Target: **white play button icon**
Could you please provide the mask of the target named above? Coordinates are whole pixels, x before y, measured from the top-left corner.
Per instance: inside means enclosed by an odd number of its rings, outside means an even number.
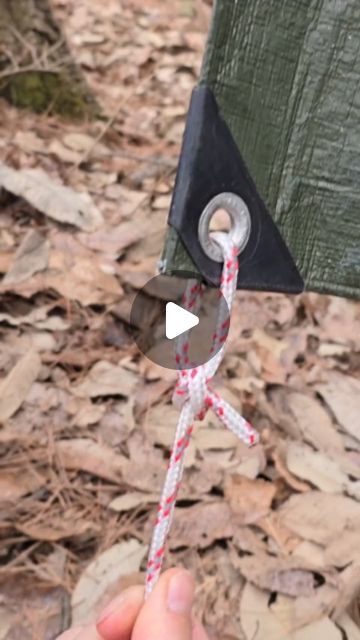
[[[185,332],[191,329],[199,324],[199,318],[195,315],[176,304],[172,302],[168,302],[166,305],[166,321],[165,326],[166,338],[173,339]]]
[[[186,272],[174,272],[171,276],[162,274],[149,280],[136,294],[131,308],[130,321],[128,327],[139,350],[154,364],[179,372],[179,355],[181,348],[186,357],[181,358],[181,369],[191,369],[202,365],[214,357],[222,347],[226,338],[230,322],[230,315],[226,301],[215,286],[202,285],[201,294],[196,299],[196,306],[188,306],[184,301],[188,296],[189,278],[202,283],[201,277],[197,274]],[[214,343],[214,334],[221,330],[221,338]],[[124,311],[119,310],[119,319]],[[219,328],[219,318],[221,318],[221,323]]]

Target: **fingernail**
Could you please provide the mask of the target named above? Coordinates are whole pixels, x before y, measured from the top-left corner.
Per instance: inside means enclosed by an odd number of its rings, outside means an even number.
[[[178,572],[171,578],[168,589],[167,600],[167,608],[172,612],[181,614],[190,613],[194,600],[195,586],[194,581],[190,573],[184,570]]]
[[[126,592],[124,592],[116,598],[103,610],[98,619],[96,624],[101,624],[112,615],[122,609],[124,605],[128,598]]]

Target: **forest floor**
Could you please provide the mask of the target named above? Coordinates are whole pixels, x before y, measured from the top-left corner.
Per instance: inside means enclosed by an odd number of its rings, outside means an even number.
[[[135,349],[125,323],[133,293],[155,274],[164,239],[168,211],[190,93],[199,75],[210,10],[202,0],[91,0],[55,0],[56,14],[63,24],[72,51],[107,119],[76,126],[52,117],[21,113],[0,102],[0,162],[0,182],[8,188],[0,190],[0,344],[0,640],[52,639],[72,622],[90,620],[104,603],[126,585],[143,581],[148,545],[177,416],[170,402],[175,373],[152,365]],[[165,565],[184,565],[194,572],[197,582],[197,611],[216,640],[355,640],[360,638],[359,592],[360,588],[360,304],[345,299],[309,294],[297,296],[238,292],[226,354],[216,386],[259,429],[262,443],[248,451],[209,414],[196,428],[187,454],[185,473]]]

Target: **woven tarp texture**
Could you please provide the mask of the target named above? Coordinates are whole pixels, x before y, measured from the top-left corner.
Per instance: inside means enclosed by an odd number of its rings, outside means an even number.
[[[228,125],[260,193],[277,225],[304,280],[306,289],[360,298],[360,1],[354,0],[216,0],[212,23],[203,66],[201,81],[213,90],[223,117]],[[169,257],[174,256],[184,264],[184,255],[171,234]]]

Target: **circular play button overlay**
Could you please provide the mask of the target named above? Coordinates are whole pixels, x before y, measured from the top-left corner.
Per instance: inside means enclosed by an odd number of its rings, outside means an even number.
[[[148,358],[156,364],[169,369],[190,368],[200,366],[212,358],[221,348],[225,341],[229,330],[230,316],[226,301],[218,289],[203,285],[197,274],[185,272],[176,272],[176,275],[161,274],[148,281],[143,288],[138,291],[132,305],[130,317],[130,326],[133,337],[140,351]]]

